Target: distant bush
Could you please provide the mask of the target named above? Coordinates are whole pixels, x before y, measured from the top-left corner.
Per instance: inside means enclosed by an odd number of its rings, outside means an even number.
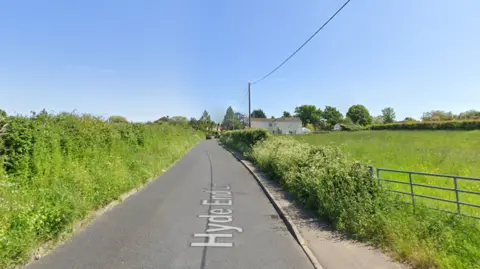
[[[340,124],[342,131],[362,131],[368,129],[365,127],[360,125],[352,124]]]
[[[268,130],[262,129],[246,129],[242,130],[225,131],[220,134],[220,139],[223,143],[233,147],[238,150],[243,152],[255,145],[256,143],[269,137],[270,135]]]
[[[108,118],[108,122],[115,123],[128,123],[128,122],[127,118],[126,118],[122,116],[111,116]]]
[[[305,126],[305,128],[306,128],[313,132],[316,131],[316,130],[313,124],[309,123],[308,122]]]
[[[441,121],[419,122],[418,121],[412,122],[406,122],[386,124],[373,125],[368,128],[374,130],[475,130],[480,129],[480,120],[452,120],[450,121]]]

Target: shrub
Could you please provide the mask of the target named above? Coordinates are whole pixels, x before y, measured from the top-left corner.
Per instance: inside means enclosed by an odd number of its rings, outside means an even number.
[[[115,123],[128,123],[128,122],[127,118],[126,118],[122,116],[111,116],[108,118],[108,122]]]
[[[367,167],[360,166],[351,160],[337,148],[329,147],[318,147],[296,141],[290,138],[275,137],[268,140],[260,142],[254,147],[250,155],[261,169],[277,180],[303,204],[310,208],[315,210],[323,217],[333,223],[338,230],[345,231],[357,237],[362,238],[377,232],[371,224],[373,217],[377,212],[380,205],[385,199],[385,193],[381,188],[379,184],[368,171]]]
[[[310,123],[308,123],[305,125],[305,129],[306,128],[313,132],[316,131],[314,125]]]
[[[268,130],[262,129],[246,129],[242,130],[225,131],[220,134],[220,139],[223,143],[243,152],[246,152],[258,142],[267,138],[270,136]]]
[[[480,130],[480,120],[463,120],[465,121],[457,120],[453,120],[451,121],[441,121],[419,122],[406,122],[386,124],[373,125],[369,127],[372,130]]]
[[[366,127],[360,126],[362,125],[350,124],[340,124],[342,131],[361,131],[366,130]]]

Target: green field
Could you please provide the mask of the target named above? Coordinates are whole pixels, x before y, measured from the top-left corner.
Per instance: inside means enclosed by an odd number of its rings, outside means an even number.
[[[365,131],[363,132],[343,132],[301,136],[294,136],[298,140],[307,142],[311,144],[339,146],[360,162],[379,168],[385,168],[421,172],[445,174],[480,178],[480,131]],[[413,175],[413,183],[426,184],[442,187],[454,188],[453,179]],[[455,201],[455,193],[449,191],[430,189],[418,186],[413,188],[415,193],[443,198]],[[444,202],[431,200],[417,197],[415,201],[427,203],[431,206],[456,211],[456,205]],[[480,182],[458,180],[458,188],[467,190],[480,192]],[[475,204],[480,204],[480,195],[460,193],[460,201]],[[408,175],[395,173],[382,172],[380,177],[408,182]],[[480,216],[480,209],[462,205],[461,210],[467,214]],[[389,183],[393,189],[409,192],[411,188],[407,185]],[[409,196],[404,196],[405,201],[411,201]]]

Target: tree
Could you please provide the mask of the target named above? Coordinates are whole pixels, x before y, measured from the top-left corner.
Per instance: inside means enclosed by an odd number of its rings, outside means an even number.
[[[174,116],[170,118],[171,121],[184,122],[188,122],[188,118],[184,116]]]
[[[364,126],[368,125],[372,123],[373,119],[366,107],[362,105],[358,104],[350,107],[346,115],[347,117],[351,119],[354,124],[356,124]]]
[[[108,122],[115,123],[128,123],[128,121],[125,117],[121,116],[111,116],[108,118]]]
[[[341,112],[336,108],[331,106],[326,106],[322,114],[322,117],[327,121],[328,125],[332,126],[343,121],[343,116]]]
[[[211,122],[211,118],[209,114],[205,109],[204,112],[203,111],[201,118],[200,116],[200,121],[205,122]]]
[[[407,117],[403,120],[406,122],[414,122],[417,120],[411,117]]]
[[[247,124],[247,118],[245,114],[239,112],[235,112],[234,114],[235,118],[235,125],[236,123],[235,129],[244,129]]]
[[[353,122],[348,116],[346,117],[345,118],[342,122],[344,124],[350,125],[354,123]]]
[[[1,109],[0,110],[0,117],[7,117],[7,115],[6,111],[5,111]]]
[[[269,117],[272,119],[275,119],[275,117],[273,116]]]
[[[266,115],[262,109],[257,109],[252,111],[251,116],[253,118],[267,118]]]
[[[291,117],[291,113],[287,111],[285,111],[284,110],[283,115],[282,117],[287,118]]]
[[[393,123],[395,120],[396,116],[393,108],[391,107],[387,107],[383,109],[382,108],[382,113],[383,123],[387,124],[389,123]]]
[[[317,110],[315,105],[301,105],[303,106],[296,107],[295,110],[295,116],[299,118],[302,122],[302,126],[306,126],[306,124],[310,123],[314,125],[318,123],[320,119],[322,112],[320,109]]]
[[[198,121],[198,128],[202,130],[207,130],[211,129],[215,127],[215,121],[214,123],[211,119],[211,117],[209,114],[205,109],[204,111],[202,114],[202,115]]]
[[[317,130],[331,130],[333,129],[333,125],[330,124],[327,120],[322,117],[320,120],[315,126]]]
[[[446,121],[453,120],[455,117],[452,112],[447,112],[439,110],[433,110],[429,112],[424,112],[422,116],[422,121]]]
[[[229,130],[233,130],[235,127],[235,114],[231,106],[229,106],[226,111],[222,124],[222,129]]]
[[[159,119],[153,122],[155,123],[164,122],[168,122],[170,119],[168,115],[166,116],[164,116]]]
[[[379,116],[375,116],[373,119],[373,123],[376,124],[383,124],[384,122],[384,117],[380,115]]]
[[[188,124],[188,118],[183,116],[174,116],[170,118],[169,122],[173,124],[176,124],[181,125]]]
[[[195,117],[191,117],[189,121],[189,125],[193,128],[196,129],[200,129],[200,122],[198,120],[197,121]]]
[[[480,119],[480,111],[473,110],[470,110],[463,112],[458,115],[457,118],[457,119],[461,120],[465,120]]]

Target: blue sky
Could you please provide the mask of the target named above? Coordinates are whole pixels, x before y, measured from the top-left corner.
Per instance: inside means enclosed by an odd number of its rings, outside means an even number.
[[[181,0],[157,1],[97,0],[68,1],[60,0],[2,0],[0,6],[0,107],[11,113],[26,113],[43,109],[56,112],[73,110],[102,116],[123,115],[134,121],[154,120],[164,115],[182,115],[199,117],[205,108],[219,121],[229,104],[242,113],[247,111],[247,81],[259,79],[281,62],[302,43],[342,4],[344,0],[222,0],[205,1]],[[252,87],[252,107],[263,109],[268,116],[280,116],[283,110],[292,111],[300,104],[333,105],[345,113],[351,104],[364,104],[373,115],[378,115],[383,107],[392,106],[396,111],[398,120],[408,116],[419,118],[423,112],[435,109],[459,112],[480,107],[480,1],[474,0],[354,0],[300,52],[273,75]]]

